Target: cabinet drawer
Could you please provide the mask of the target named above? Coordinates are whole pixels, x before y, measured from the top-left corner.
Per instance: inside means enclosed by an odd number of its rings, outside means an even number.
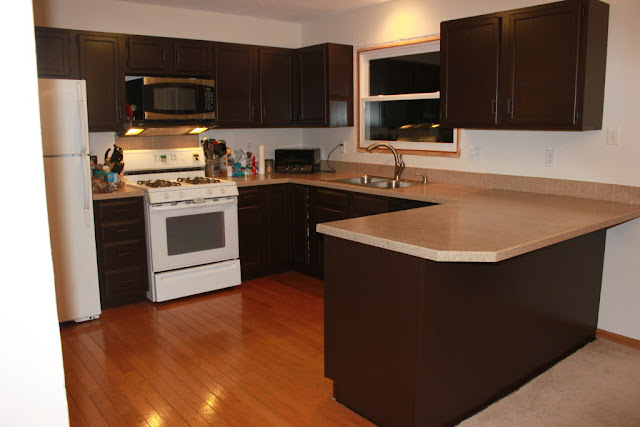
[[[120,221],[138,219],[142,219],[143,214],[142,203],[142,198],[134,198],[130,199],[111,201],[102,201],[96,204],[96,213],[102,221]]]
[[[316,205],[331,208],[344,210],[346,211],[348,207],[348,193],[340,191],[324,189],[316,189],[313,193],[313,201]]]
[[[100,240],[102,243],[123,242],[129,240],[134,240],[143,238],[145,233],[144,226],[144,222],[139,220],[132,221],[126,221],[104,225],[101,225],[98,230],[101,238]]]
[[[352,193],[351,206],[351,215],[349,216],[356,217],[385,213],[389,211],[389,202],[387,198],[357,193]]]
[[[250,188],[245,188],[239,189],[238,203],[238,207],[253,207],[261,205],[261,189],[258,187],[252,187]]]
[[[141,240],[122,243],[103,244],[101,248],[103,263],[105,269],[114,268],[119,268],[137,265],[144,264],[146,256],[146,249],[143,241]]]
[[[139,266],[130,268],[110,271],[105,272],[104,279],[104,296],[108,298],[119,297],[130,295],[141,295],[144,299],[144,293],[148,288],[148,280],[146,266]]]

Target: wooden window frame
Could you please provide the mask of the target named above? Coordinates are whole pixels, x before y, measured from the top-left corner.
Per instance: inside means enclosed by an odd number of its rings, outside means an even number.
[[[364,146],[363,133],[363,109],[362,84],[362,74],[361,65],[363,60],[362,56],[374,51],[392,48],[410,46],[430,42],[440,41],[440,35],[393,42],[357,49],[357,113],[356,117],[358,140],[356,152],[366,152],[366,146]],[[456,146],[454,151],[427,150],[418,148],[414,149],[400,148],[395,150],[402,154],[447,157],[452,157],[456,158],[460,157],[460,138],[461,134],[460,129],[456,128],[454,137]],[[375,148],[372,152],[383,152],[386,150],[381,148]],[[394,141],[383,141],[392,143]]]

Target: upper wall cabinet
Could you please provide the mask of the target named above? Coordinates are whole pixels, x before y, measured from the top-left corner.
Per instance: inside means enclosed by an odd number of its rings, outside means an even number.
[[[216,43],[216,71],[219,123],[221,127],[288,127],[294,125],[294,102],[293,51],[289,49],[225,43]]]
[[[449,127],[545,130],[593,130],[602,128],[602,120],[607,44],[609,6],[597,0],[567,0],[559,2],[488,15],[445,22],[441,23],[441,125]]]
[[[259,126],[260,122],[259,107],[259,99],[258,50],[257,46],[225,43],[217,43],[215,48],[216,64],[217,110],[219,124],[223,127],[250,127]]]
[[[124,77],[121,71],[119,60],[119,47],[120,39],[119,35],[100,33],[90,33],[82,32],[78,37],[78,44],[80,68],[80,78],[86,80],[88,117],[89,123],[89,131],[94,132],[118,130],[122,103],[124,99]]]
[[[298,92],[298,124],[304,127],[340,127],[353,126],[353,46],[328,43],[298,49],[296,56],[299,87]]]
[[[353,126],[353,47],[347,45],[325,44],[299,49],[294,49],[182,39],[118,34],[36,27],[36,44],[39,77],[79,79],[87,79],[87,90],[90,132],[121,131],[120,121],[123,117],[125,75],[150,76],[175,76],[209,78],[215,79],[218,125],[225,128],[278,127],[332,127]]]
[[[125,49],[123,49],[123,61],[125,65],[125,72],[132,74],[171,75],[183,75],[203,77],[208,77],[212,74],[213,64],[213,42],[155,37],[131,36],[125,36]]]
[[[38,73],[39,77],[48,78],[56,78],[79,79],[78,50],[76,36],[75,32],[62,29],[35,27],[35,35]]]
[[[274,126],[285,127],[294,125],[294,98],[293,53],[291,49],[277,48],[261,48],[259,50],[259,76],[261,124],[265,126]]]

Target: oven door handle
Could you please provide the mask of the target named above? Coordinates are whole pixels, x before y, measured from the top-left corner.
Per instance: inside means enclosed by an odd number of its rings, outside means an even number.
[[[219,206],[233,204],[237,204],[237,199],[233,197],[219,199],[207,200],[201,203],[188,204],[177,204],[161,205],[157,206],[151,205],[149,207],[150,212],[156,212],[169,211],[182,210],[196,208],[202,208],[210,206]]]

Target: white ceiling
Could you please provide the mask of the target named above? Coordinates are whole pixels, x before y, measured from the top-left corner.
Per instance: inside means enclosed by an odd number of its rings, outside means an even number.
[[[380,3],[386,2],[391,0],[122,0],[134,3],[148,4],[172,7],[255,17],[292,22],[304,22]]]

